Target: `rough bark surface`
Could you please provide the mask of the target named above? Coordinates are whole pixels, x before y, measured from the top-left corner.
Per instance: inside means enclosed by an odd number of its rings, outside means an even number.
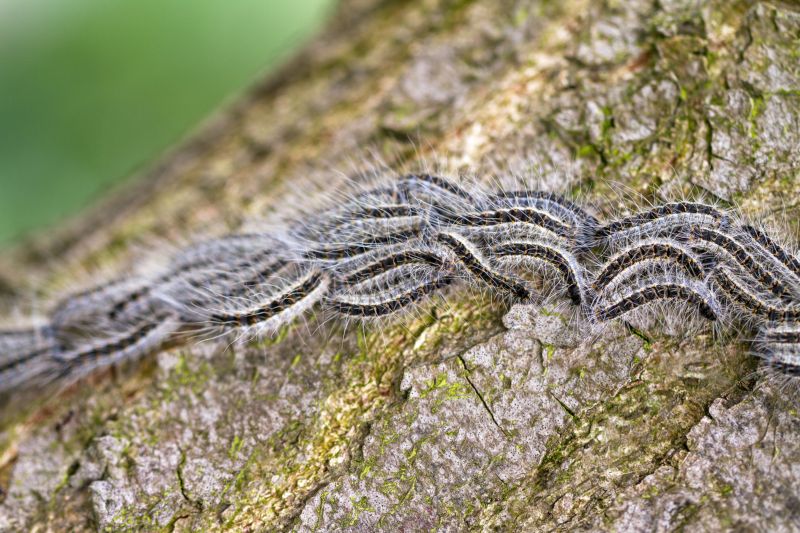
[[[0,438],[0,528],[7,530],[486,530],[761,531],[800,530],[800,423],[798,391],[759,377],[743,345],[705,334],[684,338],[614,326],[595,339],[578,339],[565,316],[525,306],[507,308],[464,292],[434,309],[431,316],[360,333],[332,324],[297,324],[276,339],[233,351],[207,344],[160,353],[135,368],[107,373],[8,418]],[[536,167],[550,185],[582,190],[607,215],[626,204],[619,187],[653,200],[697,189],[763,217],[789,217],[787,231],[797,238],[800,182],[800,10],[797,2],[650,0],[423,0],[413,1],[345,0],[330,28],[280,74],[253,91],[143,179],[71,225],[5,255],[0,291],[50,296],[84,271],[122,270],[144,255],[142,241],[236,228],[241,221],[277,210],[309,176],[335,187],[338,174],[370,149],[397,168],[435,154],[451,168],[491,173]]]

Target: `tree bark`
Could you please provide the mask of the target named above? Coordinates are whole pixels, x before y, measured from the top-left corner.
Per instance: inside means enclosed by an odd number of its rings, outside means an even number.
[[[360,333],[336,324],[296,324],[277,339],[234,350],[206,343],[165,351],[138,365],[93,378],[12,418],[0,435],[0,528],[11,530],[484,530],[800,530],[800,424],[798,391],[761,377],[744,344],[705,333],[686,338],[613,326],[595,339],[578,339],[566,316],[529,306],[506,307],[469,293],[454,293],[429,316]],[[146,256],[154,241],[229,230],[299,201],[298,189],[317,183],[334,189],[355,160],[378,157],[394,170],[436,159],[449,169],[479,174],[533,171],[549,186],[583,193],[604,215],[632,205],[632,195],[656,200],[699,191],[767,219],[787,218],[786,236],[797,238],[800,203],[800,8],[796,2],[669,0],[651,1],[525,0],[345,0],[329,28],[282,71],[251,91],[141,179],[63,229],[41,236],[6,255],[0,288],[10,296],[32,290],[42,299],[100,269],[122,271]]]

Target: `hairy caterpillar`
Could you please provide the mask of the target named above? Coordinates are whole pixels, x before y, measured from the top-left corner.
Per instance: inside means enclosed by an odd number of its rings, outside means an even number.
[[[800,261],[794,256],[790,254],[764,232],[748,224],[742,225],[742,230],[765,250],[770,258],[795,275],[800,282]]]
[[[634,236],[640,238],[644,236],[655,237],[681,232],[695,225],[701,226],[707,224],[718,226],[726,226],[731,218],[725,213],[713,206],[695,202],[672,202],[626,217],[599,226],[594,233],[597,244],[605,243],[609,244],[617,242],[627,237]]]
[[[586,301],[585,289],[582,277],[582,271],[576,259],[572,254],[557,247],[542,243],[514,240],[516,241],[508,241],[492,246],[489,250],[489,255],[497,259],[511,258],[535,260],[541,261],[549,265],[560,273],[566,286],[566,290],[574,306]]]
[[[356,286],[366,281],[406,265],[425,264],[440,268],[444,266],[445,261],[440,254],[421,248],[411,247],[413,248],[393,251],[387,254],[383,254],[343,276],[341,281],[346,286]]]
[[[387,316],[412,304],[453,282],[453,276],[445,273],[431,272],[416,275],[414,281],[393,289],[374,294],[359,295],[357,296],[335,295],[325,300],[326,305],[335,312],[350,316],[363,318]]]
[[[790,299],[791,295],[783,282],[770,272],[762,267],[748,251],[733,237],[717,230],[707,228],[695,227],[690,230],[690,238],[693,243],[701,243],[701,247],[710,244],[716,249],[722,252],[744,270],[760,285],[782,299]]]
[[[606,304],[604,298],[599,298],[593,307],[594,317],[599,321],[613,320],[642,306],[663,300],[679,299],[697,307],[702,317],[712,321],[716,320],[719,313],[718,307],[711,294],[702,283],[693,282],[688,280],[683,280],[679,279],[652,280],[648,283],[627,292],[610,304]]]
[[[593,290],[601,291],[610,285],[613,281],[622,276],[634,266],[649,262],[662,261],[673,263],[681,268],[690,276],[696,278],[702,278],[704,270],[700,260],[689,250],[676,242],[668,240],[649,240],[628,247],[609,259],[595,276],[593,282]]]
[[[542,301],[529,279],[532,273],[564,294],[594,326],[675,301],[696,309],[702,318],[724,324],[737,322],[756,333],[752,352],[786,375],[800,374],[800,260],[768,233],[744,221],[736,212],[701,202],[669,202],[615,220],[601,221],[577,203],[551,192],[524,189],[490,190],[475,184],[465,187],[448,178],[427,174],[410,174],[352,193],[313,212],[292,218],[275,233],[239,233],[194,244],[176,254],[163,270],[151,277],[120,279],[61,300],[50,313],[48,325],[0,333],[0,392],[39,382],[75,380],[95,369],[142,356],[166,344],[180,342],[199,332],[268,335],[315,307],[341,317],[368,320],[393,315],[456,283],[478,286],[516,301]]]

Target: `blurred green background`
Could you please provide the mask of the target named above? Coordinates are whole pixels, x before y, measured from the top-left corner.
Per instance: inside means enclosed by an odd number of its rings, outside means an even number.
[[[56,223],[66,215],[75,212],[113,185],[149,163],[222,103],[290,54],[320,25],[334,0],[0,0],[0,247],[28,230]]]

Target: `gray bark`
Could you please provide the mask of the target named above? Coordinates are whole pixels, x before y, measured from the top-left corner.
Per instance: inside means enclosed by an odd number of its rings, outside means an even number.
[[[565,314],[521,305],[508,307],[457,291],[433,315],[358,333],[335,324],[298,324],[276,340],[233,351],[209,344],[166,350],[140,365],[99,376],[13,416],[0,435],[0,528],[47,530],[490,530],[800,530],[800,426],[798,389],[762,377],[742,343],[703,332],[690,338],[611,327],[596,339],[579,339]],[[8,295],[27,285],[46,298],[61,284],[99,266],[122,270],[144,255],[142,241],[232,229],[293,199],[292,191],[310,179],[336,186],[336,173],[371,152],[396,169],[440,158],[451,171],[472,170],[481,175],[534,169],[549,186],[581,191],[606,215],[631,204],[631,195],[657,199],[698,192],[737,204],[750,215],[787,221],[786,236],[797,238],[800,180],[800,9],[796,2],[670,0],[650,1],[421,0],[413,2],[348,0],[329,29],[279,74],[255,89],[142,179],[66,228],[41,237],[10,253],[0,269]]]

